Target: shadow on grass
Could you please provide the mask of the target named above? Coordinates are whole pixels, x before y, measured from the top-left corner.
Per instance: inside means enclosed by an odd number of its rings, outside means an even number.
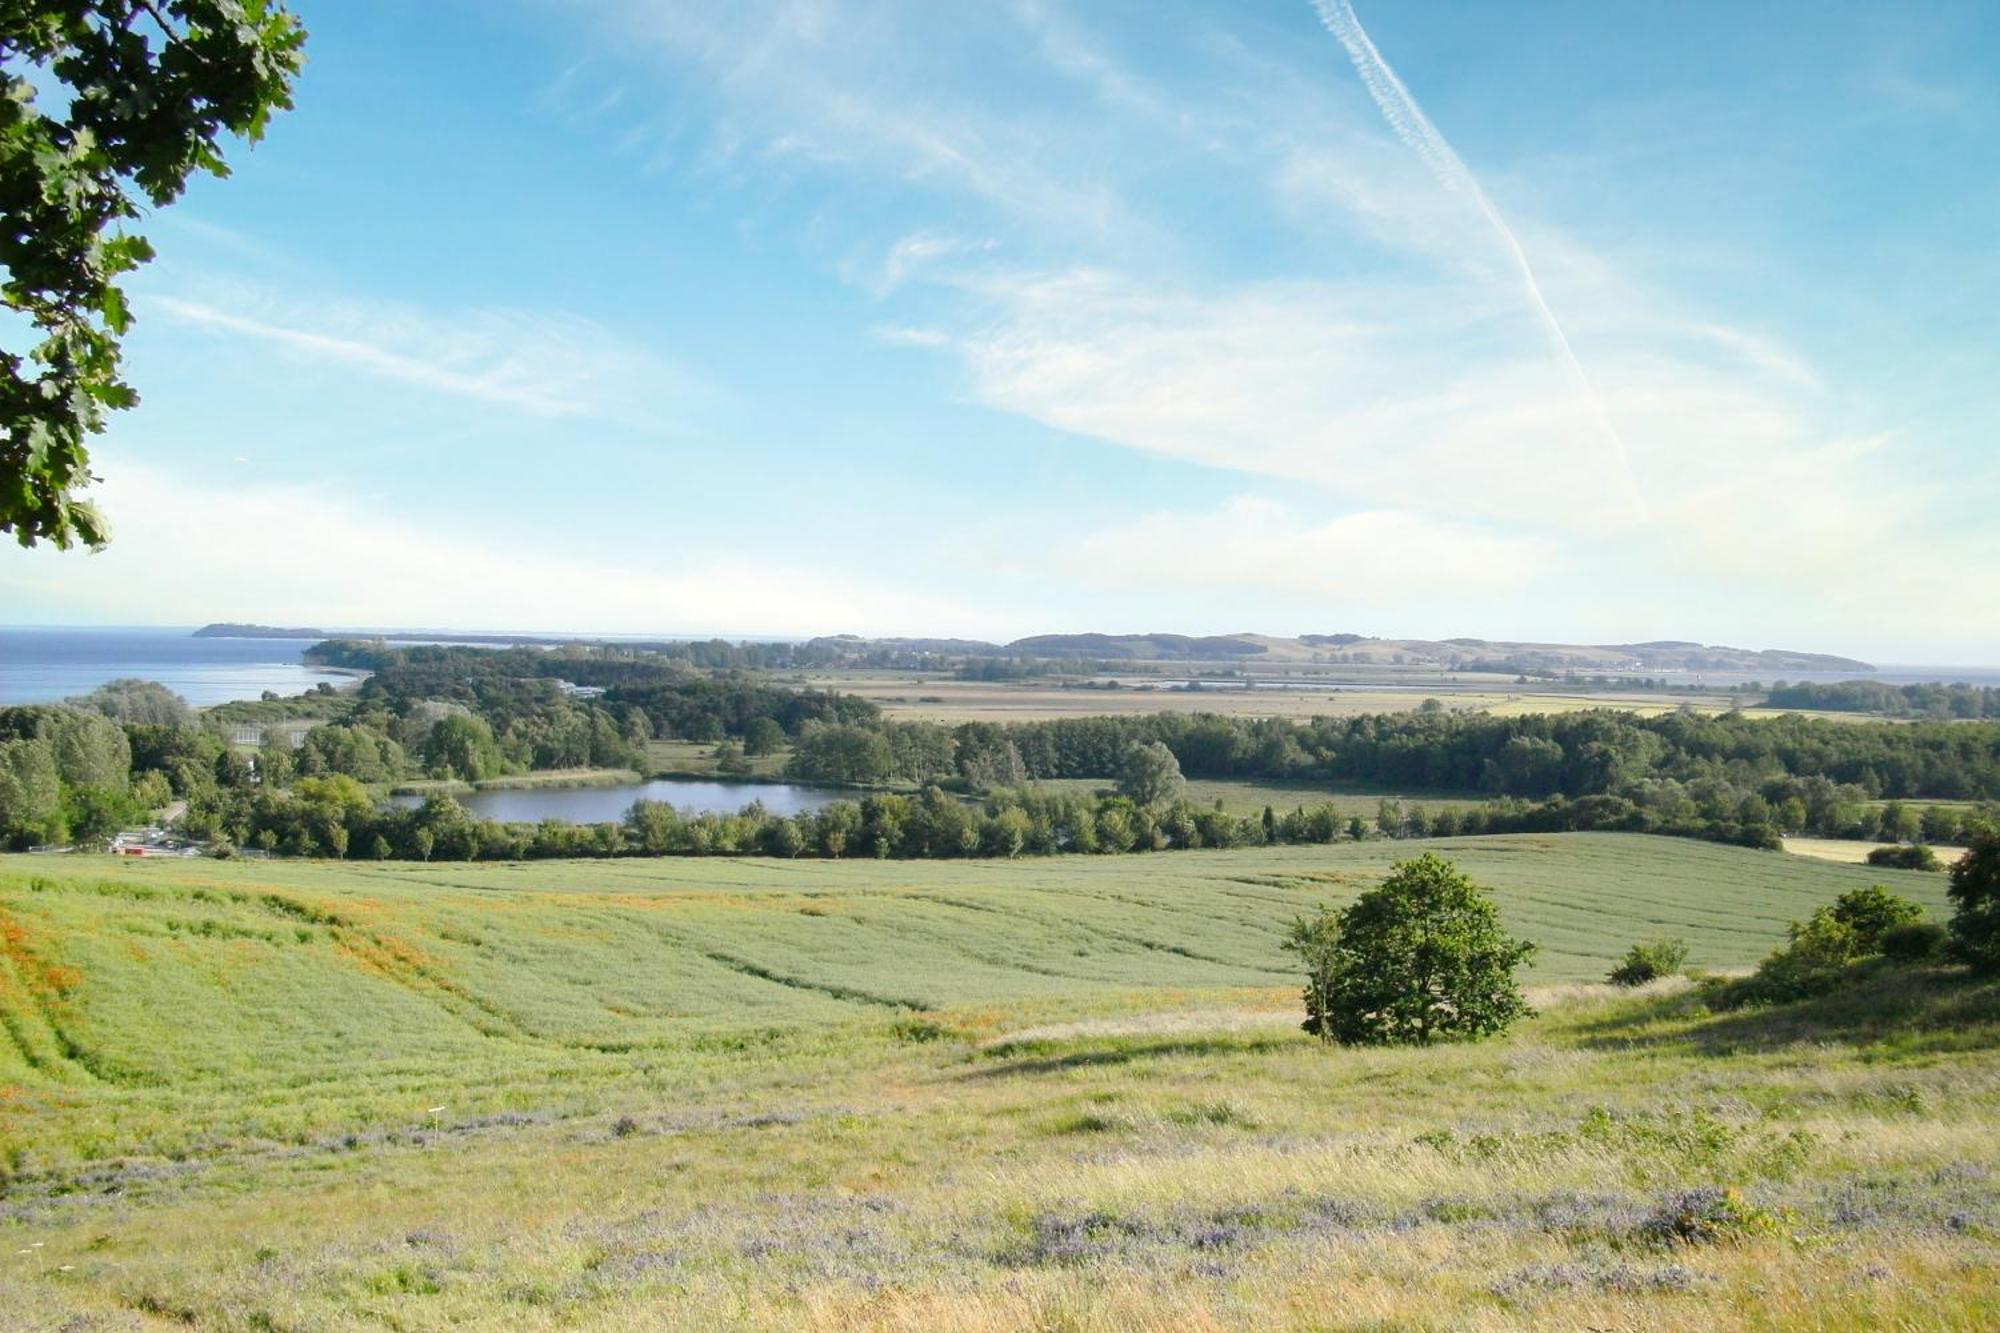
[[[1272,1036],[1222,1036],[1119,1040],[1110,1045],[1097,1044],[1087,1049],[1062,1050],[1060,1042],[1038,1041],[993,1046],[983,1053],[986,1058],[1004,1060],[1008,1063],[970,1070],[959,1077],[970,1080],[1041,1075],[1079,1069],[1118,1066],[1138,1061],[1183,1056],[1209,1056],[1263,1053],[1290,1044],[1284,1037]]]
[[[1827,995],[1786,1003],[1720,1009],[1728,994],[1727,983],[1710,985],[1580,1022],[1576,1028],[1580,1045],[1596,1049],[1689,1049],[1708,1056],[1771,1050],[1799,1044],[1837,1043],[1876,1048],[1888,1055],[1976,1051],[2000,1047],[2000,981],[1976,978],[1955,969],[1901,966],[1875,961],[1852,968],[1842,986]]]

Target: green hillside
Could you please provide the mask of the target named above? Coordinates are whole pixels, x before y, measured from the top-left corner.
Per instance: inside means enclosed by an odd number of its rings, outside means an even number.
[[[937,1012],[969,1023],[1155,1008],[1167,997],[1244,991],[1286,1000],[1294,982],[1279,936],[1296,912],[1366,887],[1413,844],[1012,862],[884,863],[702,859],[436,866],[0,858],[0,920],[8,935],[0,1082],[62,1109],[38,1117],[27,1136],[36,1156],[169,1151],[217,1134],[293,1137],[408,1115],[411,1103],[520,1108],[631,1078],[635,1060],[696,1062],[731,1044]],[[1597,979],[1632,940],[1669,932],[1687,938],[1696,967],[1746,967],[1781,938],[1785,924],[1848,887],[1882,880],[1941,909],[1941,876],[1872,871],[1694,842],[1615,835],[1454,839],[1435,844],[1495,890],[1513,930],[1542,944],[1531,980]]]
[[[443,866],[0,858],[0,1327],[223,1330],[764,1328],[1715,1327],[1979,1327],[1997,1317],[2000,994],[1943,974],[1892,974],[1823,1003],[1713,1016],[1683,984],[1629,997],[1589,984],[1633,938],[1678,932],[1701,967],[1747,966],[1815,905],[1872,880],[1941,907],[1942,881],[1679,840],[1564,834],[1433,843],[1495,889],[1512,928],[1544,944],[1531,996],[1545,1012],[1498,1041],[1430,1050],[1326,1050],[1297,1030],[1296,985],[1277,942],[1293,912],[1371,884],[1410,844],[962,863],[677,860]],[[1663,1236],[1687,1190],[1742,1189],[1721,1244],[1692,1249]]]

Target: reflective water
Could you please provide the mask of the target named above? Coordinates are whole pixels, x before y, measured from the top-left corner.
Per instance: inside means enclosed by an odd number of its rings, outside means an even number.
[[[507,822],[537,822],[551,817],[581,824],[619,821],[637,799],[666,801],[684,813],[732,813],[759,801],[772,813],[789,815],[816,810],[837,801],[857,799],[849,793],[782,783],[749,783],[655,778],[647,782],[603,787],[551,788],[480,791],[457,798],[475,816]],[[401,795],[390,798],[395,805],[420,806],[422,796]]]
[[[109,680],[132,677],[158,681],[199,707],[236,699],[257,699],[266,689],[281,694],[300,694],[322,681],[338,684],[353,678],[306,667],[299,659],[313,640],[194,638],[190,628],[0,628],[0,705],[48,702],[86,693]]]

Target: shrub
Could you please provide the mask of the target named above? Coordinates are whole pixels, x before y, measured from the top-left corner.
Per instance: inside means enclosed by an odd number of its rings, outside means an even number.
[[[1735,1241],[1773,1233],[1779,1228],[1779,1218],[1747,1201],[1735,1189],[1697,1188],[1668,1195],[1640,1227],[1642,1234],[1657,1241],[1691,1245]]]
[[[1504,935],[1493,901],[1451,862],[1430,853],[1394,864],[1386,881],[1337,913],[1323,909],[1317,919],[1296,924],[1291,943],[1308,963],[1307,1029],[1343,1044],[1427,1044],[1435,1040],[1470,1039],[1498,1032],[1530,1011],[1513,974],[1534,952],[1535,945]]]
[[[1929,846],[1918,843],[1876,847],[1868,853],[1866,859],[1870,866],[1930,871],[1935,871],[1942,868],[1935,853]]]
[[[1864,955],[1856,930],[1835,917],[1830,907],[1821,907],[1806,922],[1793,922],[1789,928],[1789,942],[1762,961],[1753,977],[1748,979],[1747,997],[1770,1002],[1782,1002],[1822,994],[1832,990],[1847,966]]]
[[[924,1043],[962,1039],[967,1035],[964,1031],[954,1026],[923,1015],[914,1015],[896,1020],[891,1026],[891,1033],[899,1042]]]
[[[1663,938],[1647,943],[1633,944],[1621,963],[1607,976],[1610,983],[1622,986],[1637,986],[1660,978],[1677,974],[1685,967],[1688,951],[1685,942],[1677,938]]]
[[[1833,918],[1855,931],[1858,952],[1865,955],[1881,952],[1881,940],[1886,931],[1896,926],[1916,922],[1923,918],[1923,907],[1878,885],[1846,892],[1837,899],[1831,910]]]
[[[1898,923],[1882,933],[1881,952],[1887,957],[1898,962],[1913,963],[1931,960],[1941,955],[1949,938],[1949,933],[1942,925],[1927,921]]]
[[[1807,921],[1791,923],[1788,943],[1768,956],[1737,993],[1739,998],[1778,1003],[1823,994],[1835,988],[1851,963],[1884,953],[1888,933],[1917,925],[1923,917],[1923,907],[1878,885],[1843,893],[1834,904],[1817,909]]]

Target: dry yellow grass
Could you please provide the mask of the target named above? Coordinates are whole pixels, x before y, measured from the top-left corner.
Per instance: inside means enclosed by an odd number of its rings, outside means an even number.
[[[1199,690],[1131,687],[1117,690],[1064,688],[1054,683],[998,683],[922,678],[911,675],[826,673],[804,677],[810,685],[866,697],[897,718],[954,723],[969,721],[1030,721],[1089,716],[1124,716],[1168,712],[1198,712],[1250,717],[1348,716],[1412,711],[1434,694],[1448,709],[1508,716],[1610,708],[1651,715],[1674,711],[1685,703],[1707,714],[1725,711],[1731,705],[1727,695],[1663,695],[1646,691],[1586,693],[1521,689],[1465,689],[1441,682],[1432,690],[1417,680],[1409,688],[1385,689],[1362,685],[1319,688],[1214,688]]]
[[[1855,865],[1866,864],[1868,854],[1882,844],[1862,840],[1800,837],[1787,837],[1783,839],[1784,852],[1830,862]],[[1934,845],[1932,849],[1942,864],[1948,865],[1967,851],[1963,846]]]

